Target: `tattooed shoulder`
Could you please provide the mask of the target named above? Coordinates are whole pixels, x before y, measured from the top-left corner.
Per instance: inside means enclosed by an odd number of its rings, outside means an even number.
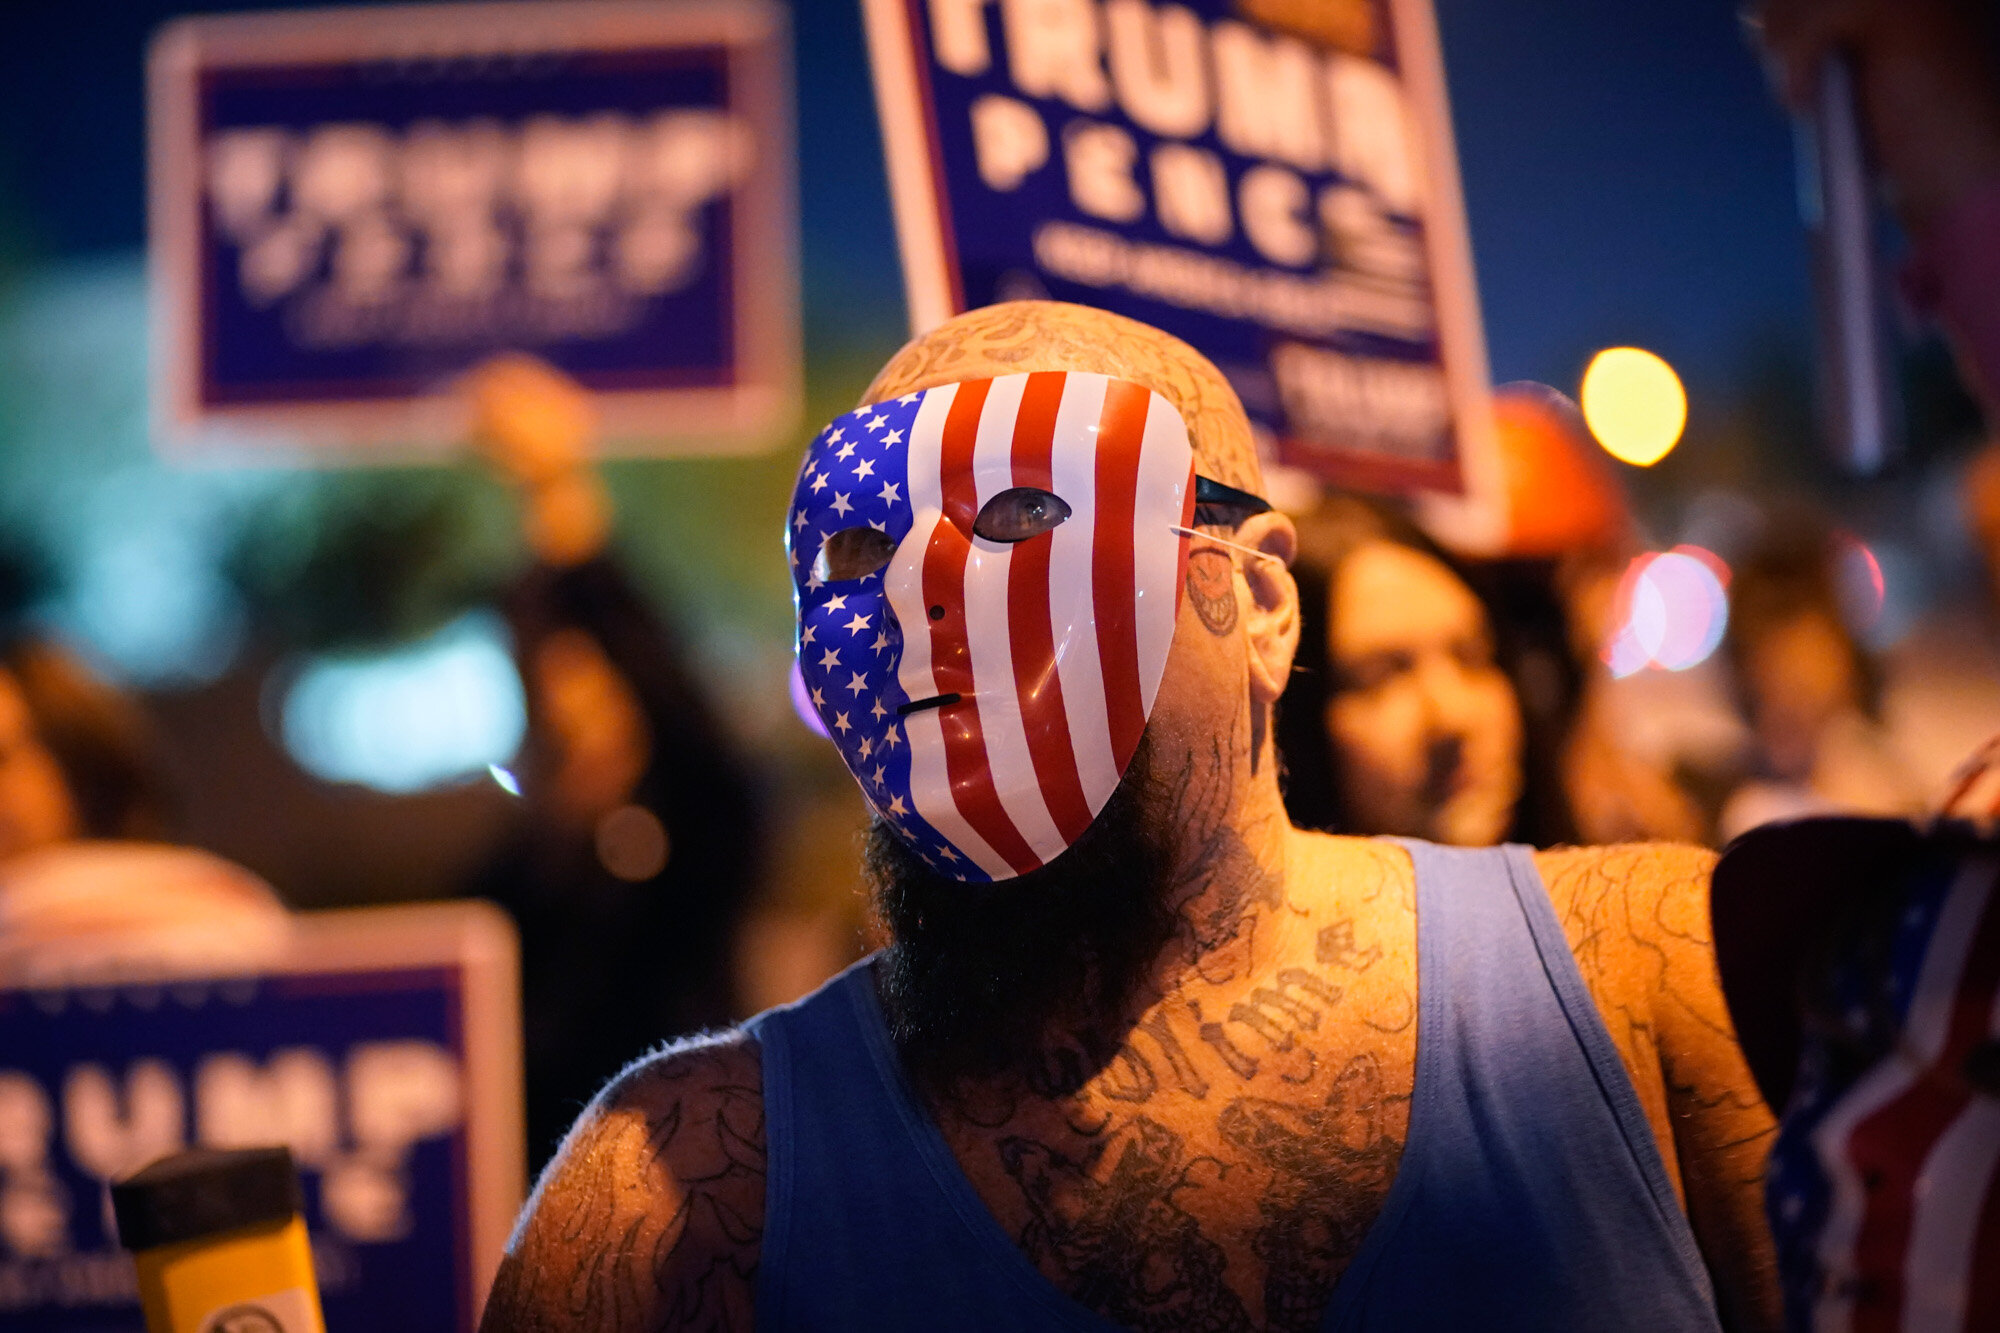
[[[1725,1323],[1733,1327],[1776,1327],[1777,1307],[1770,1236],[1761,1209],[1764,1161],[1774,1126],[1743,1061],[1722,995],[1713,953],[1708,891],[1715,853],[1686,846],[1650,844],[1542,853],[1538,862],[1583,974],[1620,1048],[1713,1276]]]
[[[763,1226],[766,1152],[759,1048],[748,1036],[734,1032],[685,1042],[638,1061],[609,1084],[579,1118],[527,1204],[497,1276],[481,1326],[484,1333],[532,1333],[556,1329],[637,1330],[641,1329],[748,1330],[753,1326],[753,1289]]]
[[[1536,853],[1536,862],[1553,905],[1587,981],[1592,983],[1635,966],[1656,982],[1664,948],[1708,949],[1707,884],[1716,856],[1705,849],[1669,844],[1631,844],[1588,848],[1567,847]]]

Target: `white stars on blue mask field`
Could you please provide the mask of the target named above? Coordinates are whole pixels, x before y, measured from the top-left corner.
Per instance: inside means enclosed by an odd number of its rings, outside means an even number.
[[[812,442],[800,474],[786,528],[798,611],[801,673],[810,696],[835,745],[873,806],[928,863],[962,878],[986,879],[950,848],[912,806],[909,747],[897,709],[907,698],[898,679],[903,632],[890,609],[884,586],[887,568],[846,580],[822,580],[815,571],[821,546],[830,535],[849,528],[870,527],[900,543],[915,521],[908,495],[908,442],[922,398],[911,393],[893,402],[872,405],[839,418]]]

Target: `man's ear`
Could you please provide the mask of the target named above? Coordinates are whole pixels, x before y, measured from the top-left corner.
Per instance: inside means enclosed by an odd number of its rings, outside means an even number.
[[[1288,567],[1298,547],[1294,523],[1283,514],[1272,512],[1254,516],[1239,525],[1233,540],[1276,558],[1266,559],[1247,558],[1241,561],[1250,596],[1244,627],[1249,649],[1250,681],[1253,702],[1266,705],[1275,704],[1289,681],[1300,632],[1300,612],[1297,587]]]

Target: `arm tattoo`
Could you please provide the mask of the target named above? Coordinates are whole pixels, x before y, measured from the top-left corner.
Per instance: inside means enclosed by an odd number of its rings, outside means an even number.
[[[763,1217],[766,1160],[763,1101],[757,1048],[736,1036],[652,1056],[621,1075],[588,1109],[535,1193],[496,1280],[481,1326],[483,1333],[541,1333],[544,1329],[749,1331]]]
[[[1714,856],[1691,849],[1654,845],[1545,854],[1544,871],[1577,961],[1638,1086],[1658,1088],[1653,1130],[1670,1165],[1678,1164],[1688,1217],[1713,1274],[1725,1323],[1744,1327],[1774,1327],[1778,1315],[1770,1241],[1762,1210],[1762,1174],[1774,1125],[1743,1063],[1720,991],[1707,918],[1707,883]]]
[[[1761,1100],[1747,1081],[1739,1085],[1706,1063],[1694,1074],[1695,1047],[1734,1049],[1734,1035],[1721,999],[1706,922],[1706,883],[1711,856],[1651,845],[1553,853],[1549,883],[1578,964],[1609,1025],[1633,1038],[1633,1047],[1656,1059],[1670,1093],[1685,1093],[1701,1100],[1694,1109],[1728,1108],[1747,1112],[1761,1107]],[[1684,1034],[1677,1042],[1662,1039],[1668,1031]],[[1614,984],[1621,971],[1629,977],[1626,985]]]

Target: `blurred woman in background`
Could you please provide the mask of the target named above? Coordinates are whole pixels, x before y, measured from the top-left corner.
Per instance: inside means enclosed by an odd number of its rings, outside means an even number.
[[[109,981],[128,968],[155,969],[162,965],[253,969],[282,946],[288,922],[276,892],[255,875],[207,852],[164,844],[172,819],[158,746],[150,722],[134,702],[91,673],[80,659],[50,640],[24,635],[0,650],[0,983],[49,985]]]
[[[502,600],[526,697],[528,729],[513,775],[523,799],[515,826],[470,889],[505,906],[520,930],[530,1166],[538,1170],[580,1108],[637,1050],[741,1016],[732,974],[734,935],[763,865],[756,786],[700,684],[677,634],[632,581],[610,548],[611,499],[593,463],[598,418],[589,394],[553,366],[522,356],[502,356],[479,368],[469,383],[481,456],[521,491],[524,534],[534,560]]]
[[[1891,750],[1877,717],[1882,678],[1877,663],[1851,630],[1838,592],[1836,539],[1816,519],[1795,513],[1778,518],[1762,541],[1738,563],[1731,589],[1731,612],[1724,648],[1738,703],[1754,739],[1753,772],[1724,802],[1717,833],[1725,841],[1760,823],[1821,813],[1910,814],[1923,810],[1923,793]]]
[[[163,839],[171,822],[153,729],[133,702],[93,675],[75,656],[45,638],[20,637],[0,651],[0,862],[37,848],[78,838]]]
[[[1403,835],[1456,845],[1484,845],[1512,838],[1546,845],[1571,837],[1559,793],[1531,757],[1549,749],[1530,742],[1493,615],[1453,561],[1409,520],[1373,502],[1335,494],[1299,522],[1300,546],[1292,571],[1299,584],[1302,624],[1295,675],[1278,711],[1278,739],[1287,772],[1286,804],[1295,824],[1345,833]]]

